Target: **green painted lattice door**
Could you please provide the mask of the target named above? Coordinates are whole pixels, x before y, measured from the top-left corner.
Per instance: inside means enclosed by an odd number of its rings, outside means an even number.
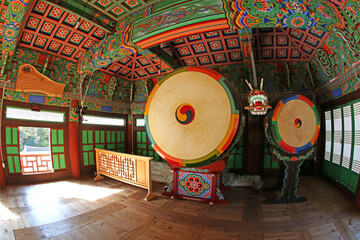
[[[90,166],[95,166],[95,154],[94,149],[96,148],[101,149],[105,149],[113,151],[125,153],[126,152],[125,137],[125,130],[82,130],[82,144],[83,160],[83,164],[85,167]]]
[[[9,174],[21,174],[21,166],[19,150],[19,138],[18,127],[5,127],[6,145],[6,155],[8,170]],[[51,148],[53,164],[55,171],[59,170],[63,170],[67,169],[65,157],[64,134],[64,129],[51,129]]]
[[[272,158],[272,154],[270,150],[270,148],[271,144],[269,143],[267,139],[265,139],[264,150],[264,164],[263,168],[266,169],[278,169],[279,167],[279,161],[273,161]]]
[[[83,160],[83,165],[86,166],[93,166],[94,164],[94,158],[93,133],[95,131],[91,130],[83,130],[82,133],[82,142]]]
[[[141,130],[135,130],[135,134],[136,136],[135,141],[136,139],[135,146],[135,153],[136,155],[153,157],[154,159],[154,161],[162,161],[162,158],[157,154],[149,143],[147,139],[147,137],[145,129]]]
[[[65,155],[64,136],[64,130],[62,129],[51,129],[51,150],[52,154],[53,166],[55,171],[68,169],[67,168],[65,159]]]
[[[6,145],[7,165],[9,174],[21,174],[21,166],[19,152],[19,141],[18,128],[16,127],[6,127],[5,129],[6,141]]]
[[[228,166],[230,170],[238,170],[236,171],[243,169],[243,158],[244,160],[243,153],[243,138],[242,136],[238,144],[236,144],[236,147],[230,152],[228,161],[227,162],[227,166]]]

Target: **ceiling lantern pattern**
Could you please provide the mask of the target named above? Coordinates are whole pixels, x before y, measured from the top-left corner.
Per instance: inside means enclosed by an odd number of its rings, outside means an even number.
[[[108,31],[104,28],[102,28],[82,18],[77,15],[55,6],[47,2],[38,1],[30,11],[25,22],[24,28],[18,45],[38,50],[48,51],[55,55],[69,60],[76,61],[80,58],[80,56],[94,45],[102,40]]]

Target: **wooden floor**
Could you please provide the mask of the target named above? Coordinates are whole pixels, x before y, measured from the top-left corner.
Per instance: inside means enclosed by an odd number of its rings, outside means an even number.
[[[31,185],[11,186],[0,188],[0,239],[57,239],[61,240],[72,239],[83,240],[102,239],[162,239],[166,240],[189,239],[293,239],[360,239],[360,212],[354,206],[354,202],[346,197],[329,183],[319,178],[313,177],[301,177],[298,194],[307,197],[308,201],[304,203],[269,205],[264,205],[264,200],[276,197],[279,192],[269,192],[257,191],[252,188],[234,188],[228,192],[222,192],[229,201],[229,205],[209,205],[204,203],[182,200],[173,200],[160,195],[165,185],[158,183],[154,183],[154,191],[158,196],[148,203],[142,200],[146,195],[146,191],[111,179],[95,182],[90,178],[84,177],[76,180],[72,179],[64,181]]]

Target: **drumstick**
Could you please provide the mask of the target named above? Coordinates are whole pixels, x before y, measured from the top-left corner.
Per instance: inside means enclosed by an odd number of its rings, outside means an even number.
[[[254,90],[253,89],[251,85],[247,80],[246,78],[245,80],[250,89],[250,90]]]
[[[262,90],[263,86],[263,77],[261,80],[260,90]]]

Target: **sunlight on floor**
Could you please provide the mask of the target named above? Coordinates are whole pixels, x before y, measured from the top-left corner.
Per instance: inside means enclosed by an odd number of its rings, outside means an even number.
[[[19,217],[18,215],[13,213],[7,208],[0,203],[0,220],[1,220],[18,219]]]
[[[96,187],[92,186],[84,185],[68,182],[61,182],[61,187],[60,185],[61,192],[61,196],[69,198],[78,198],[90,201],[94,201],[99,199],[104,198],[117,193],[124,191],[123,189],[113,189],[101,187]]]
[[[65,181],[50,183],[46,184],[34,185],[32,190],[29,194],[27,199],[29,205],[36,205],[40,204],[44,206],[47,205],[52,205],[62,200],[74,198],[82,199],[90,201],[94,201],[124,191],[123,189],[112,189],[104,187],[99,187],[84,185],[79,184]]]

